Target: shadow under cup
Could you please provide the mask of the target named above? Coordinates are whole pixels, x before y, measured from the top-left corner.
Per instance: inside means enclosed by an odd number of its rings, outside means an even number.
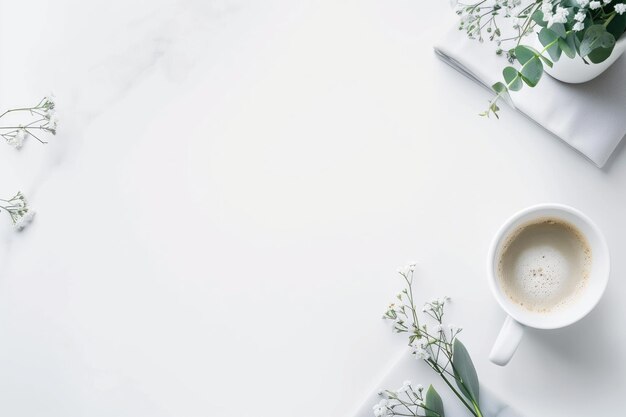
[[[488,268],[490,285],[495,297],[504,310],[516,321],[527,326],[542,329],[552,329],[567,326],[581,319],[593,309],[600,299],[607,285],[610,267],[609,252],[605,239],[598,227],[585,215],[579,211],[568,206],[553,204],[546,204],[531,207],[515,214],[501,227],[493,241],[488,260]],[[548,311],[532,311],[511,300],[506,294],[498,277],[498,265],[504,246],[512,234],[525,225],[543,218],[556,218],[571,224],[584,236],[591,251],[591,263],[586,284],[579,291],[568,303]]]

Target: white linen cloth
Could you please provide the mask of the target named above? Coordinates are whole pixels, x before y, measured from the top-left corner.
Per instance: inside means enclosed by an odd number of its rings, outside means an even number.
[[[421,383],[426,389],[431,382],[442,398],[446,417],[472,417],[471,413],[462,405],[458,399],[435,372],[407,351],[378,385],[354,415],[354,417],[374,417],[373,406],[379,402],[381,398],[377,393],[382,390],[394,390],[399,388],[407,379],[416,385]],[[481,383],[480,387],[479,400],[484,417],[524,417],[502,401]]]
[[[558,81],[545,74],[537,87],[531,88],[525,85],[521,91],[511,93],[514,104],[518,110],[577,150],[599,167],[604,166],[611,154],[626,134],[626,60],[623,55],[605,72],[595,79],[583,84],[569,84]],[[488,88],[496,82],[502,80],[502,70],[508,63],[504,55],[498,57],[495,53],[495,45],[489,42],[482,43],[468,39],[464,31],[453,28],[435,48],[436,53],[447,63],[471,79]],[[564,56],[560,59],[570,59]]]

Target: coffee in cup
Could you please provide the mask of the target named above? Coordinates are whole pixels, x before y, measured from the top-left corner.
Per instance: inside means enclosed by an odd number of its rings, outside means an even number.
[[[584,235],[572,224],[555,216],[537,219],[521,225],[511,232],[500,251],[497,274],[500,286],[509,299],[526,309],[539,312],[546,312],[565,307],[568,303],[575,302],[576,297],[585,289],[592,265],[592,251]]]

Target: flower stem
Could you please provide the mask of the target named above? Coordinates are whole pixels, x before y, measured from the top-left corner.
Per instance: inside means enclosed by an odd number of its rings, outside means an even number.
[[[476,417],[482,417],[482,415],[479,410],[477,412],[476,408],[477,408],[476,404],[472,403],[471,405],[467,403],[465,399],[452,385],[448,379],[442,374],[440,374],[441,377],[448,386],[454,393],[468,410]]]
[[[604,23],[604,27],[606,28],[615,17],[616,16],[616,12],[615,11],[610,14],[610,15]]]

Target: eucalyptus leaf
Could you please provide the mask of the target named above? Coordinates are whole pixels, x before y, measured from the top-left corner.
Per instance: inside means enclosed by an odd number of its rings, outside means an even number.
[[[498,82],[492,85],[492,87],[495,92],[498,93],[503,100],[512,107],[515,108],[515,107],[508,91],[507,87],[502,82]],[[496,111],[493,112],[496,113]]]
[[[529,60],[534,58],[538,58],[551,68],[553,64],[549,59],[544,56],[538,51],[530,46],[524,45],[519,45],[514,49],[516,57],[518,53],[521,54],[523,61],[518,59],[520,63],[525,64]]]
[[[539,53],[537,53],[538,58],[546,65],[551,68],[553,67],[553,63],[552,61],[541,54]]]
[[[550,28],[550,30],[557,34],[559,37],[564,38],[567,36],[567,32],[563,23],[554,23]]]
[[[503,71],[503,76],[507,84],[509,90],[514,91],[519,91],[523,87],[523,83],[521,77],[517,69],[511,66],[506,66]]]
[[[548,23],[543,20],[544,16],[543,12],[541,10],[537,10],[533,13],[532,18],[532,19],[538,26],[542,27],[546,27]]]
[[[425,400],[425,406],[429,409],[425,411],[425,417],[445,417],[444,410],[443,402],[441,398],[432,385],[430,385],[426,393]]]
[[[613,51],[614,47],[610,47],[612,48],[598,48],[592,51],[587,57],[592,63],[596,64],[600,63],[604,61],[610,56]]]
[[[543,65],[541,61],[537,56],[529,61],[522,67],[520,72],[522,76],[524,82],[531,87],[535,87],[538,83],[543,73]]]
[[[559,45],[564,54],[571,59],[575,58],[576,54],[576,45],[575,41],[576,37],[575,37],[574,33],[569,33],[565,40],[560,38],[559,39]]]
[[[531,48],[524,45],[518,45],[514,50],[515,56],[517,59],[522,65],[529,61],[529,60],[534,58],[536,54],[534,50]]]
[[[538,35],[539,40],[544,47],[548,47],[548,45],[552,45],[546,50],[554,62],[558,61],[561,55],[562,51],[559,42],[563,40],[556,33],[551,30],[546,28],[542,28]]]
[[[599,48],[612,49],[615,44],[615,37],[610,33],[606,29],[601,23],[596,25],[593,25],[586,30],[580,45],[580,56],[584,57],[589,55],[593,51]]]
[[[453,347],[453,357],[452,362],[456,379],[457,385],[466,397],[471,400],[477,405],[479,405],[479,383],[476,371],[470,356],[463,344],[457,339],[455,339]]]

